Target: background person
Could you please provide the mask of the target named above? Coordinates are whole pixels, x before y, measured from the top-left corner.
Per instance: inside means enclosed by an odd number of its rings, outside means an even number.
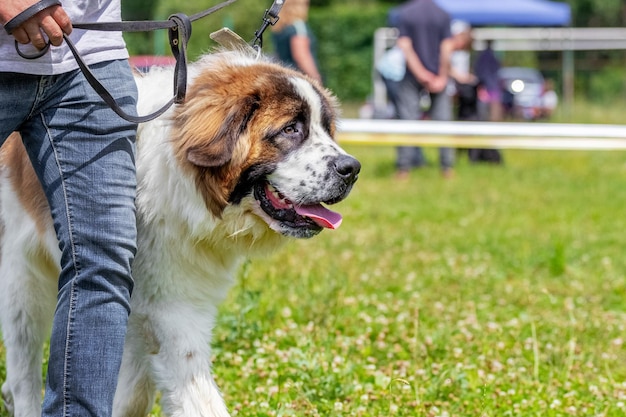
[[[555,90],[554,80],[550,79],[546,79],[544,86],[544,92],[541,98],[541,113],[540,117],[548,119],[552,116],[558,105],[558,96]]]
[[[477,80],[476,76],[472,73],[471,64],[471,51],[472,41],[471,26],[466,22],[459,20],[455,20],[451,22],[452,46],[453,51],[450,58],[450,76],[455,82],[463,84],[475,84]]]
[[[466,22],[459,20],[453,20],[451,26],[453,51],[450,60],[450,80],[448,88],[448,92],[456,101],[456,106],[457,110],[455,115],[457,120],[475,120],[478,118],[477,103],[477,77],[471,72],[471,47],[472,43],[471,26]]]
[[[18,26],[11,35],[0,29],[0,144],[14,131],[20,132],[31,161],[47,197],[61,251],[61,271],[58,283],[58,297],[50,339],[50,351],[42,416],[110,416],[124,344],[132,286],[131,265],[136,249],[135,195],[136,181],[134,160],[136,125],[117,116],[89,86],[62,37],[62,33],[69,34],[90,68],[128,114],[136,114],[137,91],[128,60],[128,55],[121,33],[73,30],[70,22],[121,21],[120,0],[85,0],[47,7]],[[3,0],[0,4],[0,23],[5,24],[36,2],[32,0]],[[14,45],[16,38],[26,54],[44,48],[47,37],[53,46],[40,58],[28,61],[17,54]],[[36,329],[24,329],[25,333],[35,333]],[[11,397],[4,397],[11,407]]]
[[[272,39],[276,53],[279,59],[286,64],[298,69],[313,78],[322,83],[322,79],[318,68],[316,56],[316,39],[307,22],[308,18],[309,4],[309,0],[287,0],[282,7],[279,20],[272,27]]]
[[[481,118],[491,121],[501,121],[503,118],[503,101],[502,86],[498,75],[501,65],[492,48],[492,41],[487,39],[485,49],[479,54],[475,62],[474,71],[479,81],[479,98],[480,102],[486,109],[487,116]]]
[[[402,51],[396,44],[385,51],[381,58],[376,62],[375,69],[379,74],[384,84],[388,101],[390,105],[390,112],[385,112],[384,116],[394,119],[398,118],[397,107],[397,95],[406,72],[406,62]],[[395,7],[390,9],[387,15],[387,23],[389,27],[397,28],[399,19],[399,7]]]
[[[486,47],[478,56],[474,66],[474,71],[478,79],[478,102],[478,119],[482,120],[495,122],[502,121],[504,117],[504,104],[508,99],[505,93],[498,73],[501,67],[500,62],[492,48],[492,40],[487,40]],[[474,163],[482,163],[503,164],[503,156],[500,150],[487,148],[468,149],[469,160]]]
[[[431,0],[411,0],[400,6],[398,24],[399,34],[397,45],[404,53],[407,66],[407,71],[401,83],[397,99],[399,119],[420,120],[427,114],[430,119],[444,121],[452,120],[452,105],[451,98],[446,92],[452,47],[450,27],[451,20],[448,14],[440,8]],[[401,146],[397,148],[396,176],[401,179],[406,178],[411,168],[425,164],[422,148],[418,147]],[[441,173],[445,177],[453,176],[454,150],[450,148],[439,148]]]

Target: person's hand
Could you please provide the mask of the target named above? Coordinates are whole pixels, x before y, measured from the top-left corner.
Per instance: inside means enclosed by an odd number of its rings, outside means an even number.
[[[415,77],[420,84],[430,91],[430,85],[435,82],[436,76],[435,74],[428,70],[423,67],[421,67],[414,72]]]
[[[52,45],[59,46],[63,40],[63,34],[69,34],[72,30],[71,22],[69,17],[61,6],[54,5],[39,12],[27,20],[18,27],[13,30],[12,34],[19,43],[24,44],[31,43],[40,50],[46,46],[46,36]],[[20,13],[37,2],[33,0],[3,0],[0,3],[0,20],[3,25],[12,19]]]
[[[440,93],[445,90],[446,86],[447,88],[448,78],[445,76],[438,75],[433,78],[433,79],[426,87],[429,92],[434,93]]]
[[[453,78],[458,82],[462,84],[475,85],[479,82],[478,81],[477,77],[473,74],[458,74],[460,75],[455,75]]]
[[[412,44],[412,40],[407,36],[400,36],[397,41],[397,45],[402,51],[405,57],[408,70],[412,73],[416,80],[423,86],[428,89],[430,84],[432,83],[436,77],[434,73],[430,71],[424,66],[419,57],[414,50]]]

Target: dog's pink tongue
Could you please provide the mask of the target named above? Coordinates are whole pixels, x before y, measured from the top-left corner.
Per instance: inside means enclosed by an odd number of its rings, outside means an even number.
[[[342,222],[342,216],[338,213],[328,209],[319,204],[313,205],[302,206],[294,205],[294,209],[299,215],[311,218],[314,221],[319,225],[325,228],[334,229],[338,228]]]

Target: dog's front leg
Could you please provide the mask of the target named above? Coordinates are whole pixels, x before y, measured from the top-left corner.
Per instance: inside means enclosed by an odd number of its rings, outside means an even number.
[[[150,365],[149,358],[155,347],[148,336],[151,332],[143,330],[147,322],[146,316],[133,312],[130,316],[124,349],[124,353],[118,380],[118,384],[115,396],[113,413],[113,417],[142,417],[149,413],[154,401],[155,387],[150,375]]]
[[[200,364],[199,361],[190,360],[184,367],[188,369],[183,373],[177,374],[178,383],[174,384],[167,384],[168,388],[163,388],[161,404],[165,414],[171,417],[229,417],[230,415],[212,376],[209,368],[204,364]],[[197,368],[190,372],[191,368],[197,366]]]
[[[199,311],[178,305],[177,308],[161,309],[158,316],[154,315],[151,319],[154,335],[159,341],[158,352],[150,356],[153,377],[157,390],[162,393],[161,405],[165,414],[171,417],[229,417],[230,415],[214,380],[211,371],[211,359],[210,340],[216,312]]]
[[[1,324],[6,352],[6,380],[2,386],[2,399],[9,414],[18,417],[37,417],[41,415],[42,374],[41,370],[43,355],[42,347],[49,333],[56,299],[56,269],[46,270],[45,263],[32,259],[27,259],[24,255],[27,251],[16,238],[12,246],[4,246],[3,259],[0,269],[0,308]]]

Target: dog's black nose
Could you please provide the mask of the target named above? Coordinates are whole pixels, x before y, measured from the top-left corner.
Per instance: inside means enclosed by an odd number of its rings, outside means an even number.
[[[359,161],[351,156],[347,155],[340,155],[335,161],[335,170],[339,176],[343,178],[346,183],[350,185],[355,183],[358,178],[359,173],[361,168],[361,165]]]

